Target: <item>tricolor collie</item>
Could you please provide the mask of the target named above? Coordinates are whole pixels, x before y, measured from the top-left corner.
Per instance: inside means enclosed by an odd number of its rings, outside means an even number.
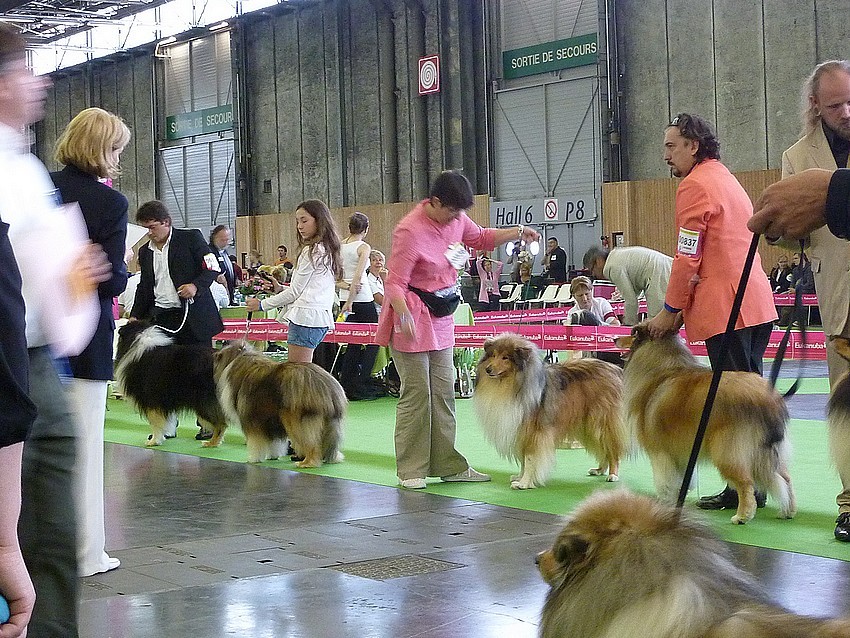
[[[545,483],[554,465],[556,448],[567,442],[577,440],[597,459],[599,465],[588,472],[595,476],[608,474],[608,481],[618,481],[619,463],[626,450],[626,437],[621,419],[622,373],[617,366],[595,359],[581,359],[561,364],[545,365],[536,346],[522,337],[507,333],[485,341],[483,355],[477,366],[476,385],[473,398],[479,422],[488,440],[501,455],[517,460],[521,467],[520,474],[511,478],[511,487],[515,489],[529,489]]]
[[[125,395],[148,421],[151,427],[151,435],[146,444],[150,446],[161,445],[165,438],[168,416],[187,409],[195,412],[204,429],[213,431],[226,429],[225,416],[218,399],[213,374],[213,347],[201,345],[177,345],[166,332],[143,321],[133,320],[120,328],[116,357],[115,375]]]
[[[247,442],[249,463],[278,458],[285,453],[287,437],[295,450],[305,458],[297,463],[297,467],[318,467],[324,463],[337,463],[344,459],[339,449],[342,435],[342,424],[347,406],[345,394],[338,381],[322,368],[312,363],[277,362],[262,354],[238,345],[229,345],[215,354],[214,373],[222,405],[231,422],[240,424]],[[210,445],[218,445],[225,430],[215,431]]]
[[[624,373],[626,417],[633,428],[638,442],[650,459],[657,494],[664,500],[675,501],[693,445],[713,373],[711,369],[698,363],[678,333],[652,340],[646,327],[641,325],[634,327],[631,336],[618,338],[616,344],[629,350]],[[738,509],[731,519],[733,523],[745,524],[756,514],[755,486],[762,487],[778,500],[780,518],[792,518],[796,512],[795,498],[787,468],[790,449],[787,437],[788,410],[782,397],[759,374],[748,372],[723,372],[699,457],[711,461],[725,480],[738,491],[739,499]]]
[[[752,577],[735,564],[727,547],[709,529],[683,512],[649,497],[618,490],[599,490],[576,508],[551,549],[538,554],[537,561],[542,577],[550,587],[542,614],[540,636],[546,638],[836,638],[850,636],[849,620],[825,620],[794,615],[772,603]]]

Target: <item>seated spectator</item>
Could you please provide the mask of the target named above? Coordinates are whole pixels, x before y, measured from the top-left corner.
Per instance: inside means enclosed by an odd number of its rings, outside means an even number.
[[[281,244],[277,248],[278,257],[273,265],[277,266],[279,265],[286,266],[290,269],[294,266],[293,262],[288,258],[288,249],[285,245]]]
[[[535,299],[539,297],[540,291],[540,287],[534,283],[531,264],[528,262],[521,264],[519,270],[519,282],[522,287],[520,299],[523,300]]]
[[[813,275],[811,268],[811,263],[808,259],[804,251],[803,253],[794,253],[792,262],[793,266],[791,276],[791,284],[787,292],[794,294],[799,289],[804,294],[815,294],[815,289]]]
[[[771,287],[775,294],[783,293],[787,292],[791,285],[790,277],[792,273],[792,269],[788,264],[788,260],[787,255],[783,254],[778,259],[777,263],[772,269],[769,276]]]
[[[483,254],[477,258],[476,263],[477,273],[480,279],[478,301],[483,304],[482,310],[498,310],[500,306],[500,298],[499,280],[504,264],[500,261],[493,260]]]
[[[256,249],[250,249],[248,256],[248,262],[247,267],[250,275],[254,276],[259,268],[259,267],[263,265],[261,253]]]
[[[370,255],[370,266],[367,272],[367,278],[373,297],[376,310],[379,314],[384,301],[384,284],[389,273],[385,266],[385,256],[380,250],[371,250]]]
[[[573,279],[570,285],[570,291],[576,302],[568,314],[567,322],[571,324],[579,323],[579,319],[573,320],[575,316],[580,316],[584,313],[590,313],[599,321],[599,325],[619,326],[620,323],[616,316],[610,303],[605,299],[592,297],[592,284],[589,278],[584,276],[580,276]]]

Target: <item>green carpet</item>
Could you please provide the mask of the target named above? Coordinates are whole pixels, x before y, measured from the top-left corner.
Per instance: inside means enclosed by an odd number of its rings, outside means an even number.
[[[793,521],[776,520],[777,509],[770,504],[759,511],[752,522],[744,526],[734,526],[729,520],[733,512],[706,512],[705,517],[725,539],[734,542],[846,560],[850,560],[850,546],[834,540],[832,533],[837,512],[835,496],[840,490],[840,482],[828,459],[825,423],[821,421],[791,420],[791,436],[794,452],[791,470],[800,511]],[[491,483],[450,484],[430,479],[427,492],[497,505],[556,514],[566,514],[581,500],[596,489],[612,489],[619,485],[648,494],[654,494],[649,463],[642,454],[621,463],[621,483],[606,483],[603,478],[586,476],[586,472],[594,463],[584,450],[562,450],[558,452],[557,467],[546,487],[528,491],[510,490],[508,477],[518,469],[510,462],[499,457],[484,440],[476,421],[471,400],[457,400],[458,448],[476,469],[492,474]],[[346,459],[343,463],[310,470],[297,470],[333,477],[389,486],[397,486],[393,448],[395,399],[387,398],[376,401],[350,403],[343,449]],[[245,462],[246,450],[241,432],[236,428],[230,428],[220,448],[204,448],[193,438],[197,431],[192,416],[181,417],[178,437],[153,450],[180,453],[235,462]],[[143,447],[149,430],[146,423],[123,401],[109,400],[104,439],[109,442]],[[711,466],[700,468],[699,485],[701,495],[713,493],[722,488],[722,481]],[[289,459],[264,462],[266,466],[295,470]]]

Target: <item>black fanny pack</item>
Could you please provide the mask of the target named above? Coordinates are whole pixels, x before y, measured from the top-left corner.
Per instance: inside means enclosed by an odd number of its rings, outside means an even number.
[[[453,314],[460,303],[461,297],[456,286],[449,287],[432,292],[425,291],[409,285],[408,288],[420,298],[434,317],[444,317]]]

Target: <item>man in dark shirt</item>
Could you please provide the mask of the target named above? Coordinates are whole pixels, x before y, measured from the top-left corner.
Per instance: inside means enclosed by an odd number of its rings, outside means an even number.
[[[547,240],[547,249],[545,257],[544,270],[544,274],[545,278],[555,283],[563,283],[567,281],[567,256],[564,250],[560,247],[556,238],[552,237]]]

